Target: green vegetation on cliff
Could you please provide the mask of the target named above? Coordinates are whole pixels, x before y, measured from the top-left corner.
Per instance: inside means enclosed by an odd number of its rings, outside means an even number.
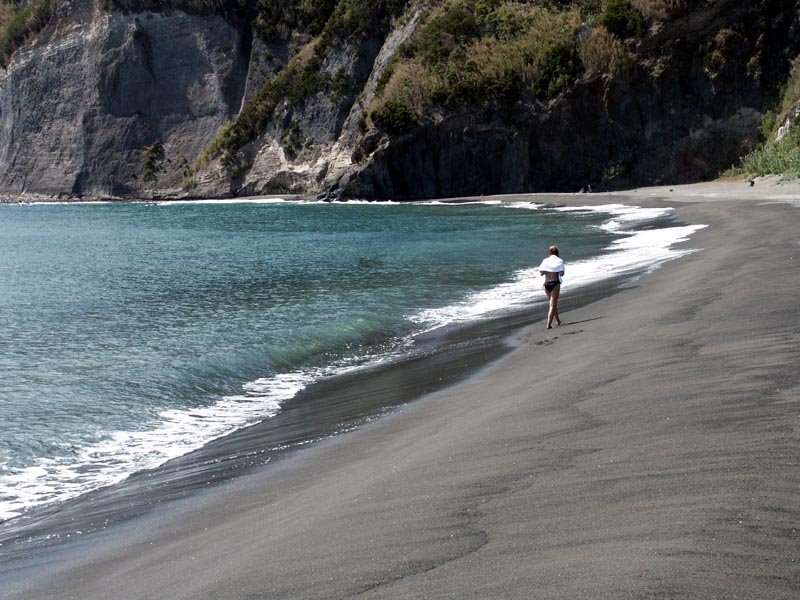
[[[336,98],[345,90],[360,90],[364,82],[347,81],[326,70],[326,58],[346,45],[356,46],[368,36],[379,43],[405,9],[417,19],[414,30],[396,52],[380,78],[374,95],[367,96],[364,128],[376,128],[391,136],[401,135],[447,111],[470,110],[487,106],[511,106],[518,101],[548,103],[573,87],[582,77],[607,75],[629,79],[654,67],[637,54],[641,39],[661,27],[657,23],[677,19],[700,5],[692,0],[324,0],[250,0],[169,0],[106,0],[122,10],[157,4],[179,10],[230,12],[245,5],[256,33],[268,41],[298,39],[306,44],[247,100],[236,119],[225,125],[185,174],[188,183],[212,162],[219,159],[228,176],[236,177],[248,168],[254,154],[249,145],[272,127],[279,140],[300,139],[285,132],[285,122],[293,122],[291,113],[320,92]],[[770,144],[749,159],[749,169],[767,162],[765,152],[797,154],[787,150],[797,137],[792,128],[779,144]],[[294,156],[302,145],[292,142],[290,156]]]
[[[357,197],[414,198],[523,190],[572,190],[591,182],[595,189],[712,178],[754,145],[760,114],[772,108],[775,116],[764,120],[765,144],[743,163],[749,172],[800,173],[800,76],[794,76],[779,106],[779,87],[786,82],[792,58],[800,56],[800,0],[493,0],[0,0],[0,59],[6,63],[1,141],[6,159],[0,177],[4,189],[68,195],[108,194],[126,196],[173,193],[184,174],[197,195],[287,192],[318,193],[330,198]]]
[[[750,176],[769,175],[781,175],[791,178],[800,178],[800,96],[800,58],[793,63],[789,79],[782,92],[779,104],[774,112],[767,113],[762,121],[762,134],[766,141],[743,159],[741,167],[732,169],[732,174],[742,174]]]
[[[28,3],[21,2],[17,0],[0,0],[0,65],[7,66],[13,53],[31,36],[39,32],[49,21],[51,14],[51,7],[50,0],[34,0]]]
[[[584,70],[576,42],[576,35],[581,23],[580,11],[573,7],[563,9],[549,9],[533,4],[479,0],[462,0],[437,6],[403,46],[391,66],[391,71],[382,83],[382,99],[404,104],[420,116],[430,104],[452,106],[463,103],[472,103],[515,98],[526,90],[544,98],[552,97],[577,78]],[[372,113],[378,116],[383,108],[379,100]]]
[[[620,39],[627,31],[609,33],[603,25],[597,27],[605,33],[591,35],[582,43],[578,35],[587,17],[598,17],[610,23],[626,19],[637,24],[644,23],[643,13],[629,0],[547,0],[532,2],[509,0],[436,0],[414,3],[404,0],[297,0],[291,1],[257,0],[254,21],[257,32],[267,39],[284,38],[299,30],[311,35],[313,39],[251,97],[235,120],[225,126],[186,173],[189,183],[197,170],[218,158],[233,176],[249,163],[241,151],[268,127],[278,106],[298,106],[316,93],[332,89],[332,76],[321,69],[330,48],[371,35],[382,36],[407,6],[414,5],[423,11],[417,30],[402,47],[379,82],[379,93],[368,109],[371,124],[395,135],[411,128],[433,105],[448,106],[512,100],[527,92],[543,99],[553,98],[585,72],[620,72],[629,57]],[[111,0],[119,6],[155,0]],[[649,5],[666,3],[673,0],[637,0]],[[172,0],[175,7],[193,3],[189,0]]]
[[[195,173],[214,159],[220,159],[230,174],[237,175],[250,162],[241,152],[242,148],[257,138],[270,123],[278,106],[284,103],[289,107],[297,106],[318,92],[326,91],[336,96],[346,85],[339,76],[322,71],[323,61],[333,46],[356,42],[369,35],[381,35],[388,31],[392,19],[400,14],[407,3],[407,0],[339,0],[335,2],[311,3],[307,0],[295,0],[291,2],[279,2],[275,0],[260,0],[258,22],[262,35],[271,34],[281,36],[289,34],[292,26],[303,25],[311,33],[319,29],[319,34],[293,56],[289,63],[252,95],[235,120],[224,126],[191,167],[186,169],[184,185],[191,186]]]
[[[641,12],[633,6],[630,0],[606,0],[600,22],[608,31],[622,38],[640,37],[644,33],[645,27],[645,21]]]
[[[312,35],[319,35],[323,31],[328,20],[336,7],[337,0],[297,0],[293,1],[279,0],[257,0],[255,24],[257,29],[262,36],[268,39],[277,37],[286,38],[296,31],[306,31]]]
[[[163,13],[168,13],[174,11],[180,11],[190,14],[204,15],[213,14],[221,14],[233,22],[237,22],[248,14],[249,1],[245,0],[103,0],[103,7],[109,11],[115,10],[127,13],[132,13],[148,11]]]
[[[800,178],[800,125],[792,123],[780,139],[771,141],[762,147],[744,158],[742,168],[734,171],[735,172],[752,176],[767,175],[781,175],[788,178]]]
[[[630,61],[622,40],[643,34],[645,26],[643,12],[630,0],[548,0],[537,2],[497,0],[451,0],[432,4],[412,36],[402,47],[381,79],[377,96],[370,110],[371,121],[380,128],[390,115],[397,115],[400,107],[420,118],[434,106],[452,107],[490,102],[512,101],[528,94],[546,101],[556,96],[587,72],[620,73]],[[638,2],[650,14],[655,14],[657,0]]]
[[[247,102],[236,119],[223,127],[212,142],[203,152],[193,166],[187,169],[186,176],[191,178],[197,168],[204,166],[211,160],[219,158],[228,170],[235,175],[242,168],[246,166],[244,157],[239,155],[239,150],[258,136],[268,125],[277,106],[284,101],[291,105],[297,104],[329,82],[320,73],[322,58],[319,42],[308,45],[295,55],[288,65],[265,83]]]

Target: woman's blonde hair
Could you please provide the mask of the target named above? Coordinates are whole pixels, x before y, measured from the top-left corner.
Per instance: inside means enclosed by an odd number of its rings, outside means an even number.
[[[559,251],[556,245],[551,245],[548,250],[550,255],[560,256],[559,255]]]

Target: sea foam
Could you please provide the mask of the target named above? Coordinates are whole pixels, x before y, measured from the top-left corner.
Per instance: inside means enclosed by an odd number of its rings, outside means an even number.
[[[635,207],[618,204],[549,208],[561,212],[591,212],[605,214],[611,217],[599,226],[606,231],[625,236],[614,241],[605,249],[605,253],[592,259],[567,263],[563,287],[575,289],[612,277],[651,268],[694,251],[690,249],[676,249],[674,245],[688,240],[691,235],[706,225],[673,226],[647,229],[636,229],[668,216],[673,210],[669,208],[657,209]],[[519,270],[510,281],[472,294],[457,304],[423,310],[409,318],[429,330],[527,308],[546,299],[541,276],[536,268]],[[544,205],[528,202],[502,204],[508,209],[543,210]]]
[[[91,490],[119,482],[138,471],[154,468],[172,459],[192,452],[210,441],[275,415],[284,401],[293,397],[313,379],[313,375],[303,372],[293,372],[256,380],[242,385],[242,394],[226,396],[212,405],[184,410],[166,410],[159,413],[159,425],[152,429],[141,431],[116,431],[105,435],[101,441],[91,445],[74,449],[70,456],[56,459],[41,459],[34,465],[22,469],[5,468],[0,481],[0,521],[12,518],[33,507],[69,499]]]

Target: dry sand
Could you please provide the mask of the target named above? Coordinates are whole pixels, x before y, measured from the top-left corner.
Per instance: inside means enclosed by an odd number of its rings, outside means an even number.
[[[259,472],[140,519],[90,543],[64,546],[41,562],[24,564],[5,574],[4,599],[89,599],[414,598],[610,598],[795,599],[800,597],[800,264],[800,186],[767,181],[636,190],[626,194],[571,197],[569,201],[674,206],[685,221],[710,225],[693,236],[687,246],[703,250],[668,263],[613,296],[571,312],[568,284],[561,293],[563,326],[548,334],[540,323],[514,336],[515,351],[458,385],[415,402],[356,431],[319,444]]]

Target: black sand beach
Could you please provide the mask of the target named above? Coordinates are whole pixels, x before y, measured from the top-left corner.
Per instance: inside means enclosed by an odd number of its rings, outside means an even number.
[[[800,303],[796,297],[800,286],[800,186],[765,183],[752,188],[741,182],[634,191],[628,194],[570,197],[570,203],[632,202],[639,205],[674,206],[684,221],[710,225],[693,236],[687,246],[703,249],[648,273],[613,296],[572,311],[568,285],[562,295],[563,326],[548,333],[539,322],[514,335],[515,350],[463,382],[425,397],[348,434],[326,440],[264,469],[131,521],[90,540],[66,545],[0,572],[3,599],[56,599],[433,598],[800,598],[800,372]]]

